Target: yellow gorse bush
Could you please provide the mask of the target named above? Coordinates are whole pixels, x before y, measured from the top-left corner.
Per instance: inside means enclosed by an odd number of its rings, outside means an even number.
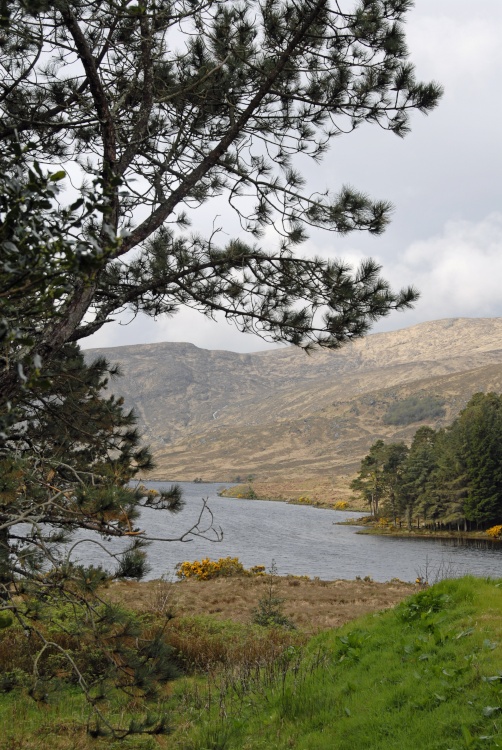
[[[334,503],[334,509],[340,510],[344,510],[348,508],[348,502],[346,501],[338,501]]]
[[[493,538],[498,538],[502,536],[502,525],[495,525],[486,531],[487,535]]]
[[[205,558],[200,561],[186,561],[182,562],[177,565],[176,574],[179,579],[186,579],[194,578],[197,580],[207,580],[221,577],[263,575],[265,572],[265,566],[261,565],[255,566],[249,569],[245,569],[243,565],[237,557],[225,557],[215,561]]]
[[[380,517],[377,522],[377,526],[384,528],[386,528],[392,525],[392,523],[390,519],[384,517]]]

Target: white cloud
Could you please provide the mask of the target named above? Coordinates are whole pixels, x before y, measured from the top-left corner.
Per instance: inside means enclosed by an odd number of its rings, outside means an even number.
[[[392,223],[383,238],[354,234],[346,238],[313,231],[309,242],[297,249],[300,254],[340,257],[355,266],[368,254],[383,263],[382,274],[396,289],[413,283],[423,294],[414,311],[392,315],[377,325],[376,330],[401,328],[422,321],[445,317],[502,315],[502,214],[493,212],[501,209],[500,176],[502,168],[499,128],[502,115],[502,101],[498,94],[502,69],[502,2],[498,0],[418,0],[404,28],[419,81],[438,80],[445,86],[445,97],[428,119],[413,114],[411,135],[402,141],[368,125],[349,137],[334,141],[332,150],[320,167],[300,163],[313,189],[338,189],[345,181],[375,197],[393,200],[396,210]],[[201,347],[248,351],[266,348],[261,339],[241,334],[224,320],[215,323],[188,309],[171,318],[155,322],[140,315],[128,328],[113,323],[83,343],[87,347],[161,341],[191,341]],[[223,244],[231,236],[243,236],[224,198],[203,208],[194,215],[193,229],[205,233],[220,225],[224,231],[217,240]],[[269,231],[259,244],[266,247],[276,246],[277,238]]]
[[[384,269],[384,275],[396,287],[412,284],[420,290],[421,298],[414,312],[399,317],[393,316],[384,324],[378,325],[379,330],[395,328],[397,323],[402,327],[421,321],[463,316],[490,317],[502,314],[502,213],[492,213],[479,222],[463,221],[448,221],[441,234],[411,244],[393,267],[387,264]]]
[[[442,232],[427,239],[413,242],[396,262],[383,261],[382,275],[390,282],[394,290],[411,284],[419,289],[421,297],[414,310],[403,313],[395,313],[379,322],[373,330],[380,331],[406,327],[420,322],[450,317],[493,317],[502,315],[502,213],[492,213],[479,222],[460,220],[447,222]],[[191,342],[202,348],[249,352],[274,347],[256,336],[241,333],[222,318],[212,321],[194,310],[183,309],[177,315],[154,322],[141,315],[128,325],[123,324],[129,319],[122,316],[122,323],[111,324],[83,342],[85,348],[168,341]],[[348,246],[340,254],[356,268],[363,256],[361,252]],[[310,242],[303,248],[307,255],[316,253],[326,258],[333,255],[329,246],[316,246]]]
[[[500,19],[485,10],[484,14],[477,17],[462,14],[448,15],[437,11],[438,7],[426,14],[420,14],[420,2],[406,29],[407,37],[412,59],[416,66],[420,76],[431,76],[443,82],[447,92],[452,88],[463,90],[474,83],[478,86],[482,86],[502,61],[502,49],[500,43]]]

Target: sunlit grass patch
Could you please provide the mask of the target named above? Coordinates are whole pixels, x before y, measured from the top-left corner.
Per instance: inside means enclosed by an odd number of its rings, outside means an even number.
[[[54,750],[102,748],[145,750],[288,750],[479,750],[502,746],[502,581],[467,578],[445,581],[417,592],[392,610],[371,614],[310,639],[300,632],[193,616],[176,617],[166,622],[165,639],[174,648],[185,675],[165,686],[155,700],[127,698],[112,691],[101,696],[97,705],[116,726],[125,726],[135,717],[166,714],[173,733],[163,736],[134,736],[118,742],[112,738],[93,738],[85,729],[95,727],[95,718],[76,686],[59,684],[36,704],[25,685],[0,696],[0,724],[5,729],[0,740],[0,750]]]
[[[502,746],[502,590],[495,581],[466,578],[454,581],[445,581],[412,597],[392,611],[365,617],[336,631],[327,632],[313,639],[301,663],[273,685],[254,686],[249,703],[236,707],[220,730],[217,715],[206,728],[200,727],[186,747],[192,750],[203,750],[210,730],[215,733],[213,747],[226,749],[293,748],[300,750],[350,750],[366,748],[377,750],[440,750]]]

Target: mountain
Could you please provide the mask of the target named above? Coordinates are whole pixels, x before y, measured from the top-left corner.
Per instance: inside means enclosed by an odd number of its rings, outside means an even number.
[[[369,335],[336,351],[317,351],[310,355],[291,347],[248,354],[200,349],[192,344],[168,343],[128,346],[86,351],[89,359],[100,354],[121,365],[124,376],[111,384],[111,388],[136,410],[145,439],[152,446],[158,466],[151,478],[228,481],[249,475],[272,482],[300,482],[309,477],[328,477],[333,486],[344,486],[375,439],[409,441],[420,424],[429,424],[435,428],[449,424],[476,391],[502,391],[502,319],[449,319],[423,323],[403,330]],[[424,421],[401,425],[384,424],[390,408],[399,404],[404,408],[411,397],[423,403],[434,401],[443,406],[440,414]]]

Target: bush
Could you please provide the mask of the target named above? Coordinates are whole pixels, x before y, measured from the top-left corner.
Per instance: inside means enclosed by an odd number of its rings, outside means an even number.
[[[383,418],[383,424],[404,426],[412,423],[439,418],[445,416],[444,400],[435,396],[410,396],[390,406]]]
[[[257,625],[268,628],[273,627],[282,627],[291,630],[295,630],[295,624],[283,613],[283,606],[284,600],[276,595],[277,575],[277,570],[274,560],[269,571],[267,593],[258,601],[258,607],[253,611],[252,622]]]
[[[268,628],[273,627],[282,627],[291,630],[295,630],[295,624],[283,613],[283,599],[270,594],[260,599],[257,608],[253,611],[252,622],[257,625]]]
[[[246,570],[238,558],[226,557],[215,561],[205,558],[200,561],[195,561],[191,562],[187,561],[178,564],[176,570],[176,576],[181,579],[185,580],[190,578],[194,578],[198,580],[207,580],[222,577],[247,576],[256,575],[263,575],[265,570],[265,566],[259,565]]]
[[[487,528],[486,534],[492,538],[501,538],[502,536],[502,525],[496,525],[492,527],[488,529]]]

